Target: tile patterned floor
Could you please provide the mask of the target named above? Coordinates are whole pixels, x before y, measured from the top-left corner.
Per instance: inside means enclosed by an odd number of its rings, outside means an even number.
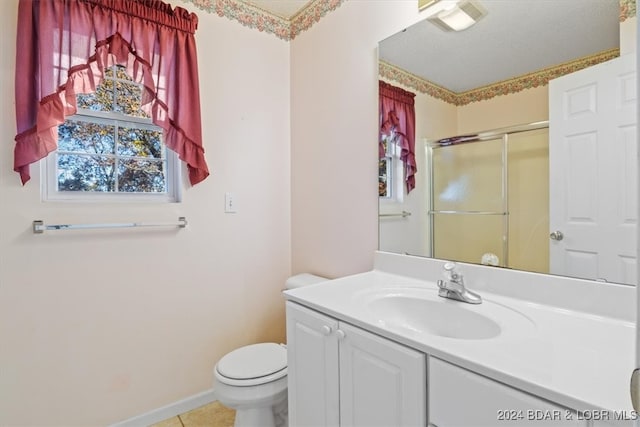
[[[156,424],[150,427],[233,427],[235,419],[235,411],[225,407],[218,402],[214,402],[209,404]]]

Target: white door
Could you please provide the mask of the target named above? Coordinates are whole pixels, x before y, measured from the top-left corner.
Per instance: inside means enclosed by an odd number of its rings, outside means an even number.
[[[625,56],[552,80],[549,86],[550,141],[549,146],[550,178],[550,273],[620,283],[635,284],[637,276],[636,266],[637,194],[636,88],[635,55]]]
[[[339,426],[339,388],[338,341],[335,334],[338,326],[337,321],[313,311],[287,301],[286,306],[287,325],[289,425],[299,427]]]
[[[410,427],[424,427],[426,423],[426,363],[424,354],[346,324],[340,323],[340,388],[341,404],[340,427]]]

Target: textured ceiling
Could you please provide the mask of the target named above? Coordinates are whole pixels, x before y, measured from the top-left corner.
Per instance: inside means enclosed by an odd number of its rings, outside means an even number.
[[[461,32],[445,32],[426,20],[418,23],[378,43],[380,59],[436,84],[458,93],[523,75],[606,50],[619,47],[619,22],[620,12],[618,0],[478,0],[489,13],[473,27]]]

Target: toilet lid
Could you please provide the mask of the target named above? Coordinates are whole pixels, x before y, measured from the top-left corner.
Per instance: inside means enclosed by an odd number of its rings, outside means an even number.
[[[258,378],[270,375],[287,368],[287,355],[285,347],[275,343],[260,343],[239,348],[227,354],[218,362],[217,367],[218,372],[225,377],[240,380]]]

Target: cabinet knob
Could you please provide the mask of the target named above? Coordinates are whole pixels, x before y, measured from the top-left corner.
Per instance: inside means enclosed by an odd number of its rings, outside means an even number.
[[[339,329],[336,331],[336,335],[339,341],[345,339],[346,335],[345,332]]]
[[[321,333],[326,336],[330,335],[332,331],[332,328],[330,327],[331,326],[325,325],[321,327]]]

